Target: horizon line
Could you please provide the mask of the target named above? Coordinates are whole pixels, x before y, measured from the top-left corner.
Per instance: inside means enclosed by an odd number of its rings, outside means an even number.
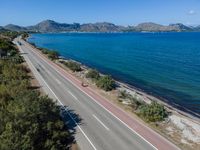
[[[100,21],[92,22],[88,22],[82,23],[84,22],[80,23],[82,22],[72,22],[66,23],[68,22],[62,22],[56,21],[52,19],[43,19],[45,20],[38,21],[38,22],[31,25],[21,25],[13,23],[9,23],[4,25],[0,25],[1,26],[3,27],[9,25],[16,25],[21,27],[25,27],[32,26],[45,21],[53,21],[60,24],[73,24],[77,23],[81,25],[85,24],[89,24],[102,23],[110,23],[118,26],[122,26],[126,27],[131,26],[136,26],[143,23],[152,23],[165,26],[169,26],[171,24],[182,24],[188,26],[192,26],[194,27],[200,25],[200,23],[198,24],[189,24],[180,22],[176,22],[165,24],[155,22],[151,21],[146,21],[134,24],[124,25],[115,23],[108,21]]]

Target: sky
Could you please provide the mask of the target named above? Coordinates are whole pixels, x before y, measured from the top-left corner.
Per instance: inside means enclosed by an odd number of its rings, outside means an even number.
[[[34,25],[44,20],[48,19],[63,23],[72,23],[76,22],[81,23],[89,23],[102,22],[104,21],[126,26],[129,25],[136,25],[143,22],[153,22],[165,25],[172,23],[183,23],[187,25],[200,25],[200,0],[0,0],[0,27],[10,23],[19,25],[23,26]]]

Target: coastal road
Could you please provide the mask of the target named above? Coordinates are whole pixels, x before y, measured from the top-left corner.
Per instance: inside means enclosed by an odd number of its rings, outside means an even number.
[[[18,46],[31,70],[38,81],[46,93],[52,98],[58,101],[61,105],[66,106],[66,119],[71,121],[70,125],[74,127],[76,131],[75,134],[75,138],[78,144],[82,150],[153,150],[157,149],[162,150],[177,150],[178,148],[174,145],[158,134],[151,129],[142,124],[141,122],[133,118],[121,109],[116,106],[101,96],[89,87],[82,87],[81,82],[57,65],[49,60],[45,57],[37,50],[24,41],[19,37],[14,40],[14,43]],[[21,45],[17,44],[20,40]]]

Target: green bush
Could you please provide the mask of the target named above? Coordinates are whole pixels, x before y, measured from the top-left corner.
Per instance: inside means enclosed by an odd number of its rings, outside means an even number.
[[[114,89],[115,87],[115,81],[110,77],[112,76],[107,75],[105,76],[100,77],[96,84],[98,87],[106,91],[110,91]]]
[[[67,127],[62,120],[62,118],[60,115],[60,107],[51,99],[46,96],[42,96],[37,92],[29,88],[30,84],[28,75],[27,74],[27,69],[19,64],[16,64],[11,61],[5,60],[0,60],[0,76],[3,78],[0,78],[0,150],[13,150],[24,149],[22,150],[38,149],[49,150],[47,149],[56,150],[68,150],[72,141],[72,135],[68,132]]]
[[[36,49],[39,49],[42,53],[47,55],[49,59],[54,60],[59,58],[59,53],[58,52],[53,50],[49,50],[45,48],[36,47],[38,48]]]
[[[73,141],[72,135],[65,124],[62,119],[60,107],[51,99],[46,96],[40,96],[39,92],[36,91],[31,88],[30,79],[28,75],[29,70],[24,66],[20,64],[23,60],[23,59],[17,52],[12,49],[13,47],[11,43],[0,39],[0,47],[4,50],[8,51],[10,55],[9,59],[0,60],[0,150],[9,150],[20,149],[27,150],[31,149],[56,150],[68,150]]]
[[[19,34],[20,36],[20,33],[15,31],[1,30],[0,31],[0,35],[1,35],[6,38],[12,41],[12,40],[18,36]]]
[[[49,58],[53,60],[58,59],[59,55],[60,54],[56,51],[47,51],[47,54],[48,58]]]
[[[14,56],[18,53],[17,52],[16,50],[11,50],[10,51],[9,50],[10,56]]]
[[[27,37],[28,39],[29,34],[25,32],[21,34],[22,38],[22,39],[26,40]]]
[[[79,63],[71,61],[67,61],[69,62],[64,62],[64,65],[68,67],[68,68],[74,72],[78,72],[82,70],[81,67],[81,65]]]
[[[140,106],[146,104],[144,102],[139,100],[135,97],[132,97],[130,98],[131,102],[131,106],[134,111],[136,111]]]
[[[43,54],[48,54],[48,50],[43,48],[39,48]]]
[[[10,59],[14,60],[12,61],[18,64],[25,62],[24,61],[24,59],[21,55],[17,54],[15,55]]]
[[[86,78],[90,78],[96,80],[98,80],[100,76],[99,72],[97,70],[91,69],[90,69],[86,75]]]
[[[130,94],[127,92],[125,91],[127,90],[123,90],[122,92],[121,90],[118,96],[119,100],[122,101],[124,101],[121,99],[129,99],[131,104],[129,105],[134,109],[132,110],[137,110],[139,106],[141,106],[143,103],[135,97],[134,97]]]
[[[0,39],[0,49],[7,52],[12,50],[15,49],[15,48],[10,40],[6,39]]]
[[[118,96],[120,98],[125,99],[130,97],[130,94],[125,91],[127,90],[123,90],[122,92],[121,90]]]
[[[139,110],[138,115],[142,117],[142,118],[148,122],[150,122],[163,121],[167,116],[168,115],[163,105],[156,103],[158,102],[153,102],[150,104],[144,104],[139,107]]]

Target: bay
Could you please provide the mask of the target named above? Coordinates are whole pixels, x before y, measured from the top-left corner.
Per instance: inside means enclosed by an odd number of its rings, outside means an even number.
[[[76,60],[88,66],[96,69],[103,73],[112,75],[115,79],[136,87],[146,92],[158,97],[162,97],[164,101],[178,108],[191,113],[200,115],[200,33],[192,32],[183,32],[179,33],[61,33],[39,34],[32,34],[28,40],[38,46],[58,51],[64,57]]]

